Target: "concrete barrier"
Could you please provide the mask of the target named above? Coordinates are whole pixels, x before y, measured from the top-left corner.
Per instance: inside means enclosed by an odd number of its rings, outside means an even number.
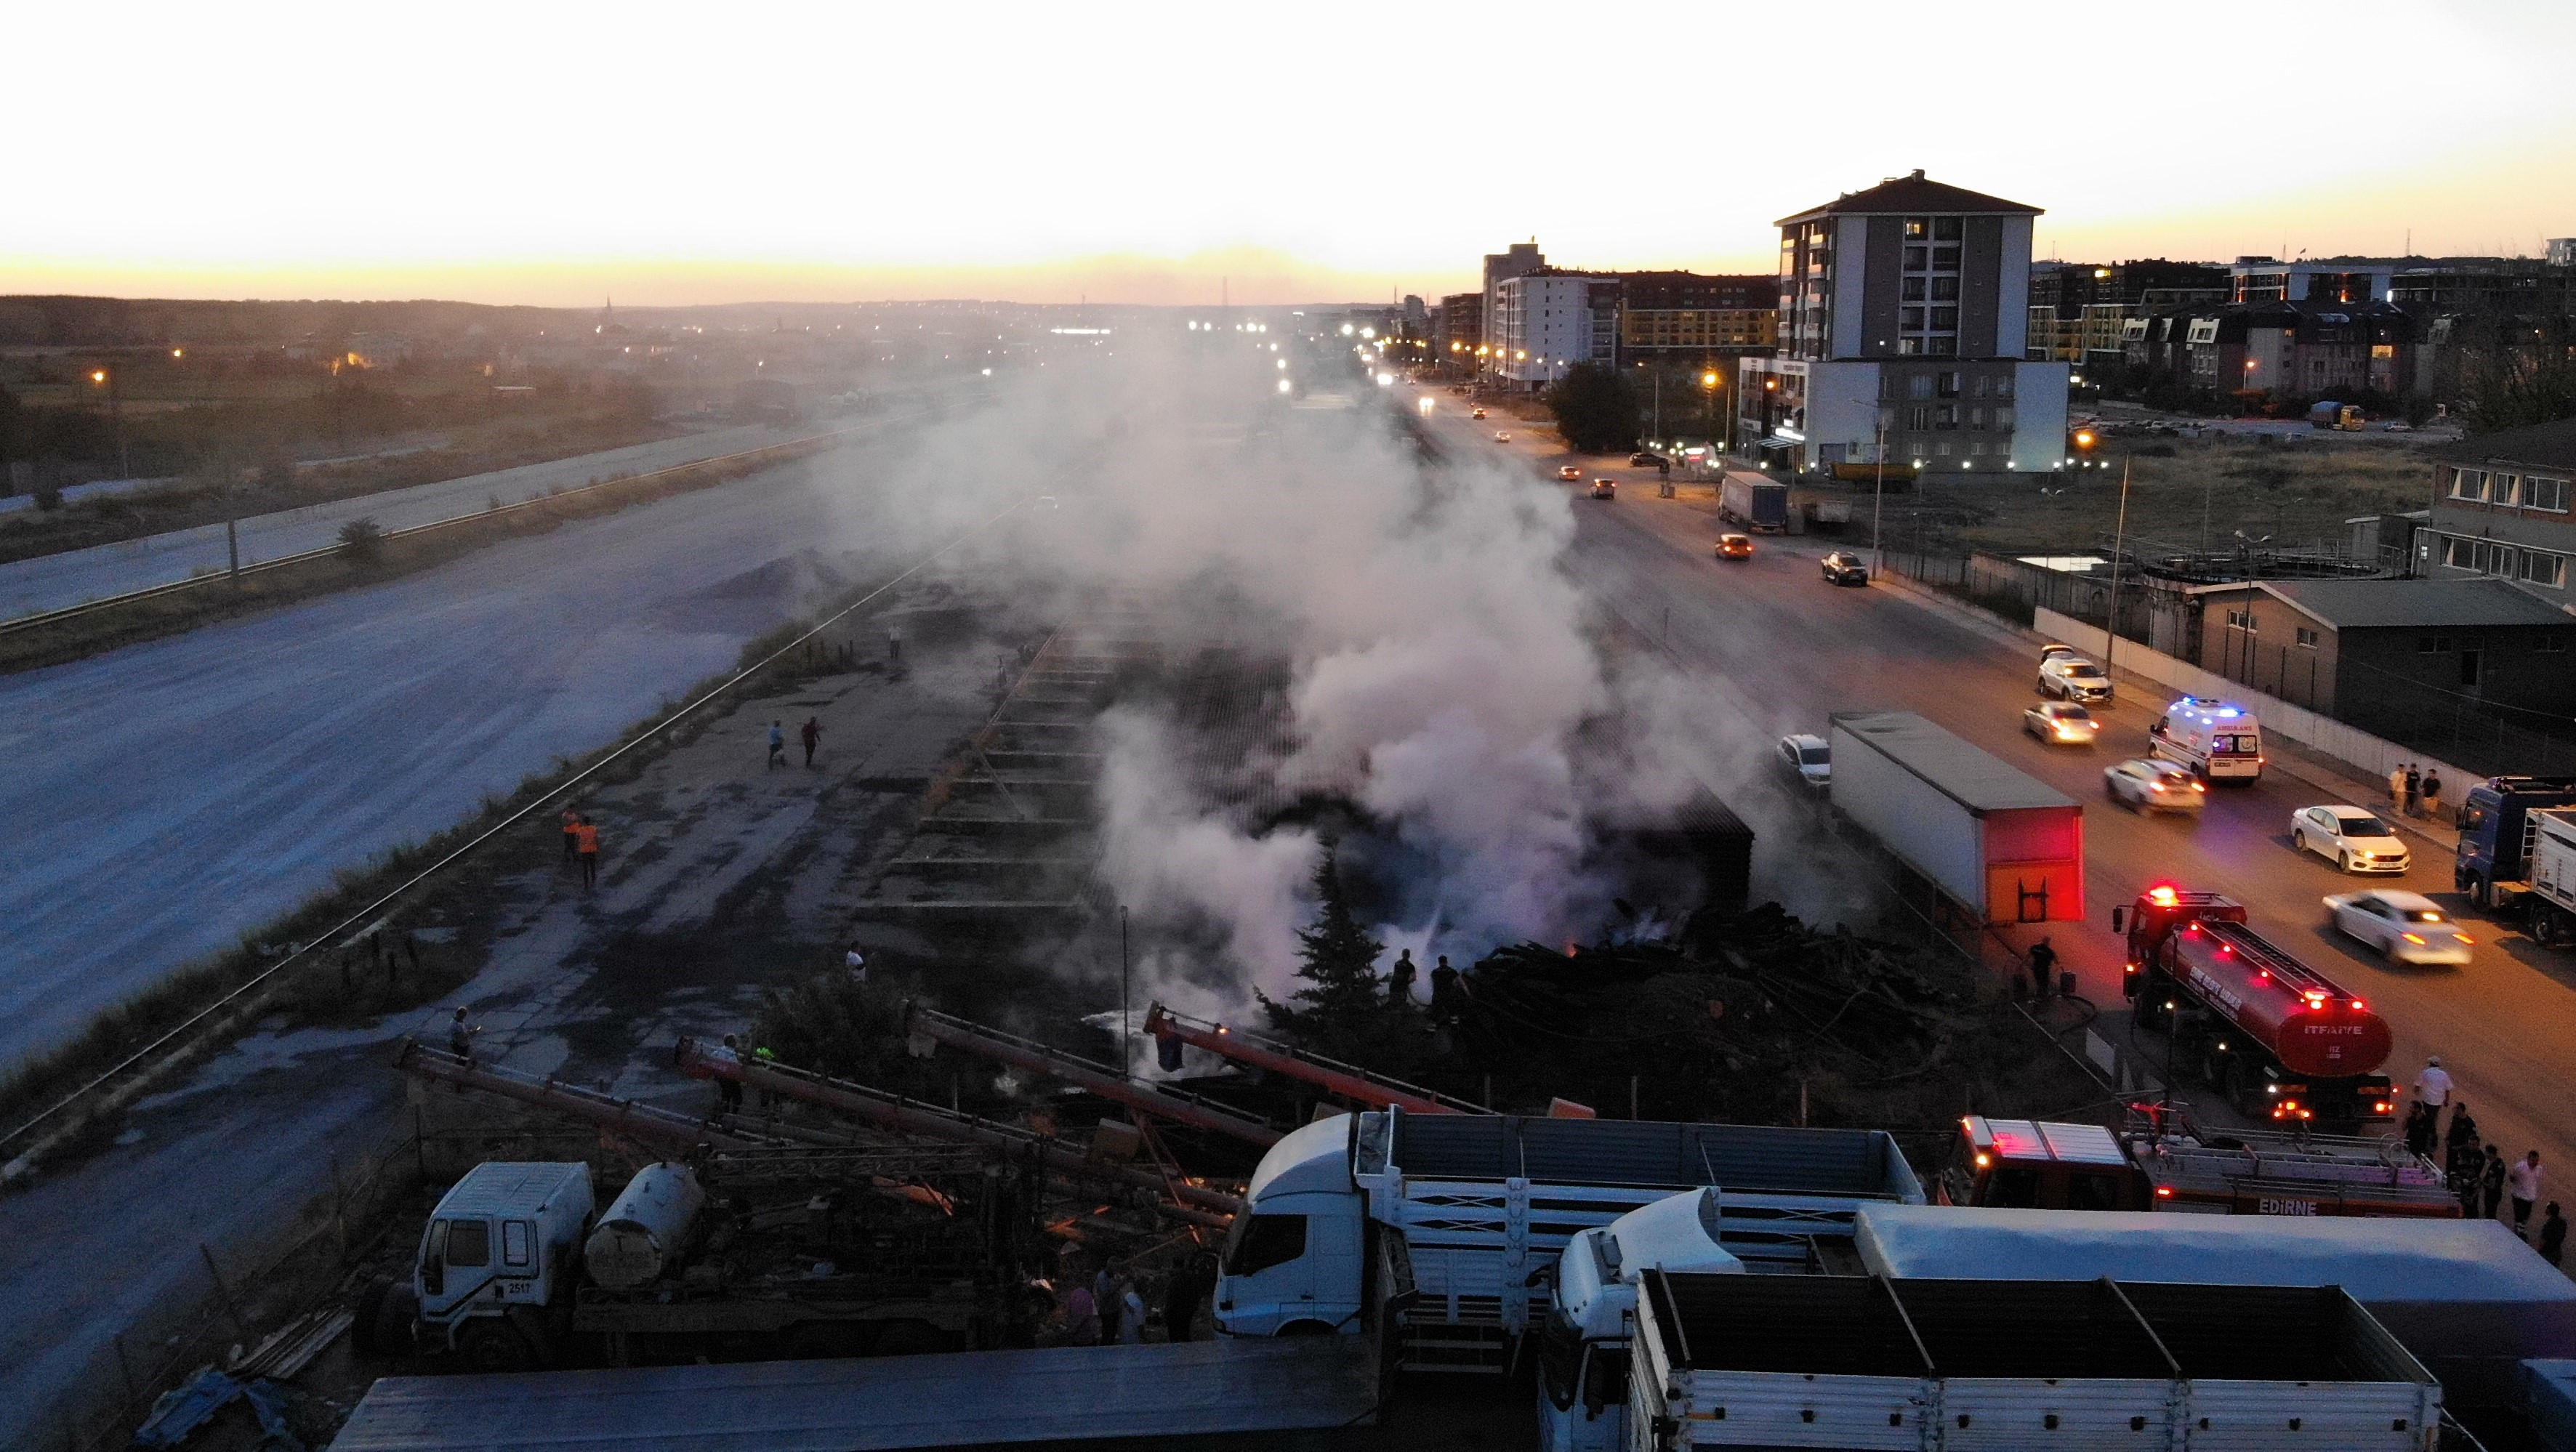
[[[2124,637],[2110,656],[2106,630],[2042,607],[2034,612],[2034,631],[2073,646],[2114,669],[2152,680],[2180,695],[2223,698],[2252,709],[2266,734],[2291,741],[2356,769],[2382,784],[2392,770],[2406,763],[2437,772],[2443,778],[2445,803],[2455,804],[2465,797],[2468,787],[2487,776],[2432,758],[2419,750],[2385,740],[2307,708],[2300,707]]]

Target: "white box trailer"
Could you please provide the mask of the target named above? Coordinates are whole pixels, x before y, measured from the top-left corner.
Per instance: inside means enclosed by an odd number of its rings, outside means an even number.
[[[1867,1271],[1896,1278],[1972,1278],[2225,1284],[2345,1288],[2442,1380],[2450,1406],[2518,1406],[2522,1395],[2517,1363],[2526,1358],[2576,1356],[2576,1285],[2500,1223],[2490,1220],[2178,1215],[2153,1213],[1866,1205],[1858,1213],[1854,1245]]]
[[[2432,1452],[2439,1440],[2444,1390],[2424,1367],[2340,1289],[1964,1280],[1668,1274],[1654,1270],[1640,1288],[1628,1421],[1630,1452],[1670,1452],[1699,1447],[1879,1449],[1908,1452],[1942,1448],[2249,1449],[2291,1446],[2340,1452]]]
[[[1911,712],[1848,712],[1831,716],[1832,803],[1974,923],[2081,922],[2085,916],[2082,806],[2072,799]]]

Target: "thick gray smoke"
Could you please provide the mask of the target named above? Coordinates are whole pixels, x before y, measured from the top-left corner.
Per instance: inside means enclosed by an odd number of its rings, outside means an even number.
[[[1603,926],[1612,886],[1586,877],[1587,824],[1607,806],[1670,804],[1699,785],[1659,743],[1682,724],[1689,689],[1660,673],[1612,672],[1596,639],[1600,624],[1559,562],[1573,529],[1566,497],[1504,468],[1467,460],[1428,465],[1390,425],[1383,392],[1272,335],[1223,334],[1120,340],[1114,357],[1074,360],[1014,378],[1004,405],[943,436],[943,455],[905,473],[992,485],[940,490],[927,504],[942,525],[969,519],[993,498],[1048,493],[1062,506],[1030,517],[1014,558],[992,565],[1059,591],[1072,614],[1104,602],[1144,606],[1170,660],[1219,646],[1288,660],[1285,685],[1240,731],[1211,730],[1164,713],[1122,708],[1102,725],[1102,873],[1150,942],[1190,942],[1141,974],[1183,1006],[1239,1009],[1252,985],[1280,995],[1295,965],[1295,931],[1309,919],[1317,840],[1306,828],[1262,829],[1263,806],[1321,793],[1353,801],[1398,837],[1425,888],[1379,934],[1392,944],[1469,959],[1501,941],[1590,938]],[[1615,772],[1583,758],[1578,734],[1605,715],[1631,715],[1649,729],[1625,733]],[[1310,391],[1294,401],[1276,391],[1279,378],[1309,375]]]

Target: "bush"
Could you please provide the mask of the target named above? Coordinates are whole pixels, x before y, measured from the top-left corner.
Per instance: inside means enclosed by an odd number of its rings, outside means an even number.
[[[338,530],[339,550],[343,557],[355,564],[373,564],[382,558],[383,530],[371,516],[348,521]]]

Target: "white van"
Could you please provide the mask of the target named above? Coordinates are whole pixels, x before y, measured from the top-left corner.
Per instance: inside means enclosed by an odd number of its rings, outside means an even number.
[[[2258,720],[2251,712],[2230,702],[2185,696],[2172,703],[2150,729],[2153,755],[2190,767],[2207,782],[2259,780],[2264,760]]]

